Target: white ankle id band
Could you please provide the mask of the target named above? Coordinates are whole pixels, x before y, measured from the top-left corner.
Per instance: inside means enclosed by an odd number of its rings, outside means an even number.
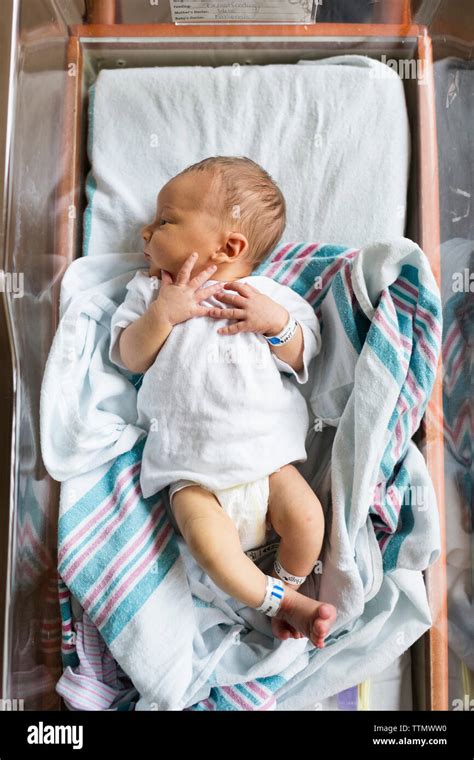
[[[267,581],[265,597],[262,603],[256,610],[260,611],[274,618],[279,610],[285,593],[285,589],[283,583],[272,576],[267,576]]]
[[[295,584],[300,585],[306,580],[307,576],[297,576],[293,575],[284,569],[279,561],[278,556],[274,561],[274,569],[277,574],[282,580],[286,582]]]

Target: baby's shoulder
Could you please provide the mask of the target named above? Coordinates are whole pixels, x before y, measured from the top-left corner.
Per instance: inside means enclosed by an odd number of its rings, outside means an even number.
[[[262,292],[268,295],[291,298],[295,291],[290,286],[281,283],[265,275],[249,275],[248,277],[243,279]]]
[[[267,276],[261,275],[248,275],[241,280],[253,286],[262,292],[267,293],[272,292],[277,284],[274,280]]]
[[[294,288],[287,284],[282,283],[269,277],[258,275],[247,277],[247,281],[270,298],[284,306],[293,313],[314,322],[316,319],[313,308],[309,301]]]

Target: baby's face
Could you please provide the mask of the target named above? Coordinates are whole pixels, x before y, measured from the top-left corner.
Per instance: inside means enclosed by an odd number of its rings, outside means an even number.
[[[152,223],[143,227],[140,233],[145,242],[144,251],[150,263],[150,274],[162,275],[158,270],[164,269],[175,277],[184,262],[192,252],[197,251],[199,257],[192,271],[192,277],[209,265],[211,253],[221,249],[225,239],[224,230],[216,229],[216,216],[209,213],[213,206],[212,196],[208,196],[210,185],[210,177],[205,173],[192,173],[171,179],[158,194],[156,215]],[[206,206],[202,201],[206,197]]]

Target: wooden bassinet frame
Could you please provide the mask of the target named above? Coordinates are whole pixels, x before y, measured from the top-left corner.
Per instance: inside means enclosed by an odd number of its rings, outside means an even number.
[[[85,136],[86,68],[90,78],[90,64],[86,50],[89,42],[99,42],[101,51],[121,52],[133,41],[149,50],[151,46],[159,47],[163,40],[188,40],[190,49],[198,36],[219,41],[223,38],[242,37],[256,45],[267,38],[297,41],[322,49],[336,39],[345,42],[355,39],[354,46],[376,43],[396,58],[404,42],[411,41],[425,76],[424,86],[416,85],[411,95],[414,164],[408,201],[413,215],[409,237],[416,241],[429,258],[435,277],[440,285],[440,237],[437,146],[431,40],[426,27],[411,23],[409,5],[406,0],[387,0],[377,5],[383,8],[385,23],[358,24],[258,25],[222,25],[126,24],[116,23],[116,0],[90,0],[88,23],[68,27],[67,68],[69,73],[62,115],[62,139],[60,179],[57,186],[56,205],[55,254],[63,260],[65,266],[81,254],[81,219],[85,204],[84,183],[86,161],[85,152]],[[440,359],[434,388],[421,427],[421,443],[437,496],[441,528],[441,557],[424,574],[433,621],[432,627],[411,650],[424,676],[415,685],[415,701],[419,709],[448,710],[448,642],[443,435],[442,374]],[[58,292],[55,292],[54,326],[56,330],[58,318]],[[120,65],[120,59],[112,61],[112,65]],[[72,208],[77,211],[74,215],[67,212]]]

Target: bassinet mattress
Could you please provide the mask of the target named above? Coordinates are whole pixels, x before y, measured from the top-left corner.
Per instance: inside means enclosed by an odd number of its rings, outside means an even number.
[[[288,64],[207,67],[203,66],[132,68],[124,70],[101,70],[89,93],[89,116],[88,153],[91,164],[86,186],[87,206],[84,218],[84,255],[112,252],[134,252],[143,248],[138,229],[154,217],[157,193],[166,181],[187,166],[210,155],[246,155],[261,164],[280,185],[287,202],[287,225],[282,239],[290,241],[320,241],[355,246],[404,234],[410,153],[410,134],[403,84],[397,74],[384,64],[364,56],[354,55]]]

